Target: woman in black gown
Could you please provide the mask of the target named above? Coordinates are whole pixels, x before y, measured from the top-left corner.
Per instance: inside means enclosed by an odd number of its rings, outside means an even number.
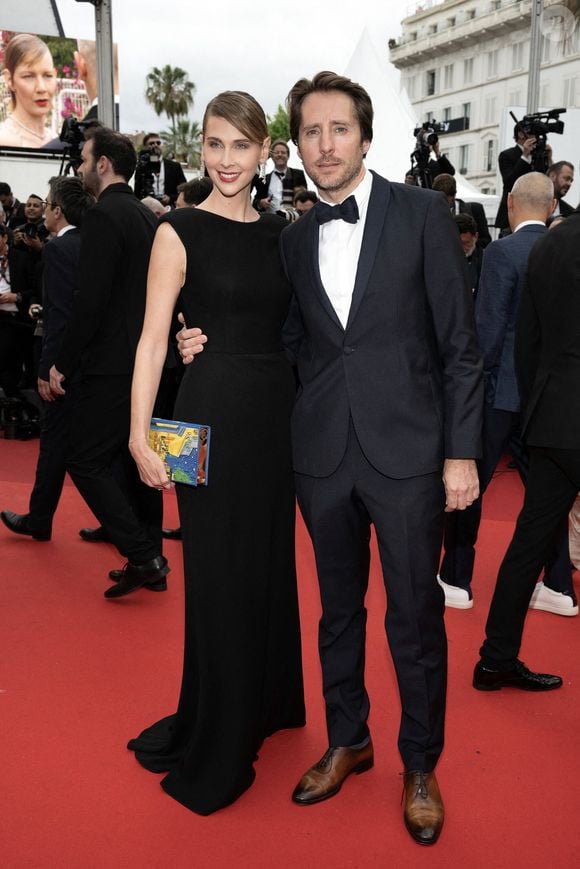
[[[147,445],[147,431],[165,353],[172,312],[179,293],[186,322],[200,324],[210,339],[203,352],[185,372],[176,403],[175,419],[212,426],[207,487],[177,486],[183,540],[185,579],[185,644],[183,679],[177,712],[150,727],[128,744],[142,765],[155,772],[168,771],[161,784],[169,794],[195,812],[206,815],[233,802],[254,780],[253,762],[264,738],[278,729],[304,725],[304,709],[294,552],[294,500],[288,423],[294,398],[294,377],[282,349],[281,332],[291,297],[278,254],[278,237],[285,223],[273,215],[259,215],[251,206],[249,190],[259,162],[266,160],[269,144],[264,113],[253,98],[241,92],[225,92],[209,103],[203,122],[203,156],[214,190],[199,208],[176,210],[161,220],[152,251],[144,328],[137,354],[132,393],[131,450],[144,483],[160,488],[169,486],[162,462]]]

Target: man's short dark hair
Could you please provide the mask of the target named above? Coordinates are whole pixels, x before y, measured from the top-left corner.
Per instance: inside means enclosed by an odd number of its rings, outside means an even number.
[[[60,207],[68,223],[80,228],[86,211],[94,204],[94,198],[86,191],[80,178],[69,176],[58,176],[50,179],[49,183],[51,204]]]
[[[565,166],[569,167],[573,172],[575,168],[574,166],[570,161],[561,160],[551,165],[545,173],[549,176],[554,175],[558,175],[562,171]]]
[[[303,189],[295,193],[293,200],[294,204],[298,202],[302,203],[311,202],[315,204],[318,202],[318,198],[315,192],[311,190]]]
[[[158,139],[160,138],[158,133],[150,132],[144,136],[143,141],[143,147],[146,147],[150,139],[154,137]]]
[[[524,125],[523,121],[517,121],[514,127],[513,136],[515,141],[517,142],[519,133],[522,132],[526,132],[525,127],[525,123]]]
[[[135,171],[137,158],[133,143],[128,137],[104,126],[98,126],[86,130],[85,135],[86,140],[93,142],[93,155],[95,162],[103,156],[110,160],[114,173],[124,178],[127,183]]]
[[[460,235],[464,233],[468,233],[475,236],[478,232],[477,224],[475,220],[471,215],[465,213],[461,213],[454,216],[454,219]]]
[[[457,186],[455,178],[451,175],[446,173],[442,173],[437,175],[432,184],[432,189],[434,190],[443,192],[447,196],[455,198],[457,191]]]
[[[9,184],[5,182],[0,182],[0,196],[3,195],[10,195],[12,192],[11,188]]]
[[[210,178],[204,177],[183,183],[177,186],[177,193],[182,194],[185,202],[188,206],[195,206],[201,204],[209,195],[213,188],[213,184]]]
[[[373,109],[370,97],[362,86],[345,77],[330,71],[318,72],[311,81],[305,78],[299,80],[289,92],[287,100],[291,139],[297,145],[301,120],[301,110],[304,99],[312,93],[337,91],[350,97],[353,101],[354,111],[360,126],[362,140],[370,142],[373,137]]]

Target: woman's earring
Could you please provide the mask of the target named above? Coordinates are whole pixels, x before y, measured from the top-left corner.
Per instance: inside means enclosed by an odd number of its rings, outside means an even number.
[[[204,159],[202,154],[200,157],[200,164],[199,169],[201,178],[202,177],[204,177],[206,172],[205,164]]]
[[[266,177],[266,163],[265,162],[259,164],[259,177],[260,181],[264,182]]]

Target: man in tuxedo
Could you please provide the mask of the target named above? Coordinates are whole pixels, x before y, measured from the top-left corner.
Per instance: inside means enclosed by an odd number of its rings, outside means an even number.
[[[506,149],[499,154],[498,162],[503,184],[502,196],[498,210],[495,223],[496,228],[503,230],[509,229],[509,224],[507,206],[507,196],[518,178],[525,174],[533,171],[532,157],[536,144],[536,138],[526,132],[522,122],[517,122],[514,127],[514,138],[516,143],[514,147]]]
[[[0,200],[4,213],[4,223],[9,229],[13,229],[26,222],[25,205],[21,203],[15,198],[13,193],[9,184],[5,182],[0,182]]]
[[[469,284],[472,290],[474,301],[476,300],[478,290],[483,258],[483,250],[477,246],[478,236],[477,225],[473,217],[465,212],[455,215],[454,219],[459,232],[460,239],[464,253],[468,270],[469,280]]]
[[[270,154],[274,163],[274,171],[267,174],[263,182],[259,180],[256,183],[256,192],[253,205],[259,210],[275,213],[286,207],[293,207],[294,190],[299,187],[307,187],[306,177],[301,169],[294,169],[288,166],[290,152],[287,144],[282,138],[272,142]]]
[[[451,212],[453,216],[464,214],[470,215],[476,221],[478,234],[477,245],[480,250],[484,250],[491,241],[491,237],[488,226],[485,212],[481,203],[473,202],[466,202],[456,198],[457,188],[455,178],[449,174],[445,173],[440,173],[433,182],[432,189],[444,193],[446,197]]]
[[[152,212],[138,201],[128,183],[135,169],[136,157],[130,139],[104,127],[87,130],[79,173],[87,190],[97,196],[97,204],[86,214],[81,235],[80,268],[80,288],[62,344],[50,373],[51,389],[56,396],[64,394],[62,381],[67,382],[80,368],[81,378],[78,397],[73,406],[68,470],[77,487],[100,522],[107,536],[127,559],[126,567],[109,575],[118,583],[104,592],[107,598],[119,597],[144,586],[160,592],[166,588],[167,561],[162,555],[161,529],[162,507],[161,493],[142,484],[128,450],[131,380],[135,354],[144,318],[148,261],[157,222]]]
[[[574,212],[574,208],[563,200],[570,189],[574,180],[574,165],[566,161],[558,161],[549,168],[547,174],[553,183],[556,201],[556,205],[551,216],[561,216],[566,217]]]
[[[153,172],[153,194],[164,205],[170,205],[174,206],[178,195],[178,186],[186,182],[185,175],[179,162],[162,158],[162,143],[158,133],[148,133],[143,139],[143,149],[149,149],[159,160],[159,172]]]
[[[70,378],[66,395],[55,398],[50,389],[49,372],[58,352],[67,323],[71,315],[74,298],[79,288],[80,228],[86,211],[94,202],[93,197],[86,192],[80,179],[73,177],[51,178],[44,215],[45,226],[54,237],[45,247],[43,253],[43,334],[38,376],[38,392],[46,404],[40,436],[40,446],[34,486],[30,497],[28,513],[22,515],[4,510],[0,515],[5,525],[13,532],[28,535],[37,540],[51,540],[53,518],[61,495],[66,469],[70,414],[79,379],[78,373]]]
[[[422,844],[434,844],[442,828],[444,809],[434,770],[443,746],[446,684],[446,645],[443,596],[434,577],[442,538],[444,509],[465,509],[479,494],[474,458],[479,454],[482,398],[481,363],[473,326],[473,306],[458,235],[443,197],[430,191],[390,182],[364,168],[364,157],[371,144],[373,111],[369,95],[358,85],[335,73],[324,72],[298,82],[289,94],[290,127],[308,175],[315,181],[321,201],[281,234],[281,253],[295,297],[285,330],[286,345],[296,362],[300,386],[292,421],[293,454],[299,504],[313,541],[322,601],[319,635],[329,746],[323,757],[304,774],[292,796],[299,805],[311,805],[336,795],[348,776],[373,766],[373,748],[367,723],[369,700],[364,686],[365,596],[368,583],[370,528],[375,527],[389,603],[386,624],[403,706],[398,744],[404,763],[405,802],[404,817],[409,833]],[[180,336],[180,349],[186,361],[203,346],[204,337],[188,330]]]
[[[482,497],[505,450],[510,449],[522,480],[526,485],[529,469],[528,456],[521,439],[520,398],[516,376],[514,350],[516,320],[521,291],[528,268],[528,259],[535,244],[547,231],[545,223],[554,206],[553,186],[549,178],[540,173],[528,173],[517,180],[507,200],[511,234],[491,244],[485,251],[476,308],[476,327],[484,362],[485,397],[483,423],[483,452],[479,464],[480,498],[464,512],[447,515],[445,525],[444,555],[439,574],[448,607],[470,609],[473,604],[471,588],[475,556],[475,549],[482,512]],[[563,615],[575,615],[578,611],[574,594],[566,535],[563,526],[560,545],[546,560],[544,582],[539,586],[532,602],[534,608],[543,609]]]
[[[522,294],[516,329],[515,355],[522,405],[522,431],[530,453],[530,465],[524,505],[517,522],[514,535],[501,565],[486,627],[486,638],[480,651],[481,659],[475,667],[473,685],[480,690],[496,690],[505,686],[542,691],[559,688],[563,683],[560,677],[547,674],[531,674],[518,658],[528,605],[538,576],[580,489],[580,295],[578,291],[577,253],[580,245],[580,213],[568,217],[556,231],[546,233],[530,253],[528,275]]]

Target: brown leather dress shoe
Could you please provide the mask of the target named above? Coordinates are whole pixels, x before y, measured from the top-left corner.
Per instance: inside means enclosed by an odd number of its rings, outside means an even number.
[[[321,759],[305,773],[292,794],[292,800],[299,805],[308,805],[322,801],[331,797],[339,791],[346,778],[352,773],[360,774],[372,768],[374,761],[372,741],[369,741],[364,747],[357,749],[345,747],[329,748]]]
[[[424,773],[420,771],[409,771],[404,773],[404,819],[407,829],[415,841],[424,845],[435,844],[440,834],[444,820],[444,808],[438,784],[434,773]]]

